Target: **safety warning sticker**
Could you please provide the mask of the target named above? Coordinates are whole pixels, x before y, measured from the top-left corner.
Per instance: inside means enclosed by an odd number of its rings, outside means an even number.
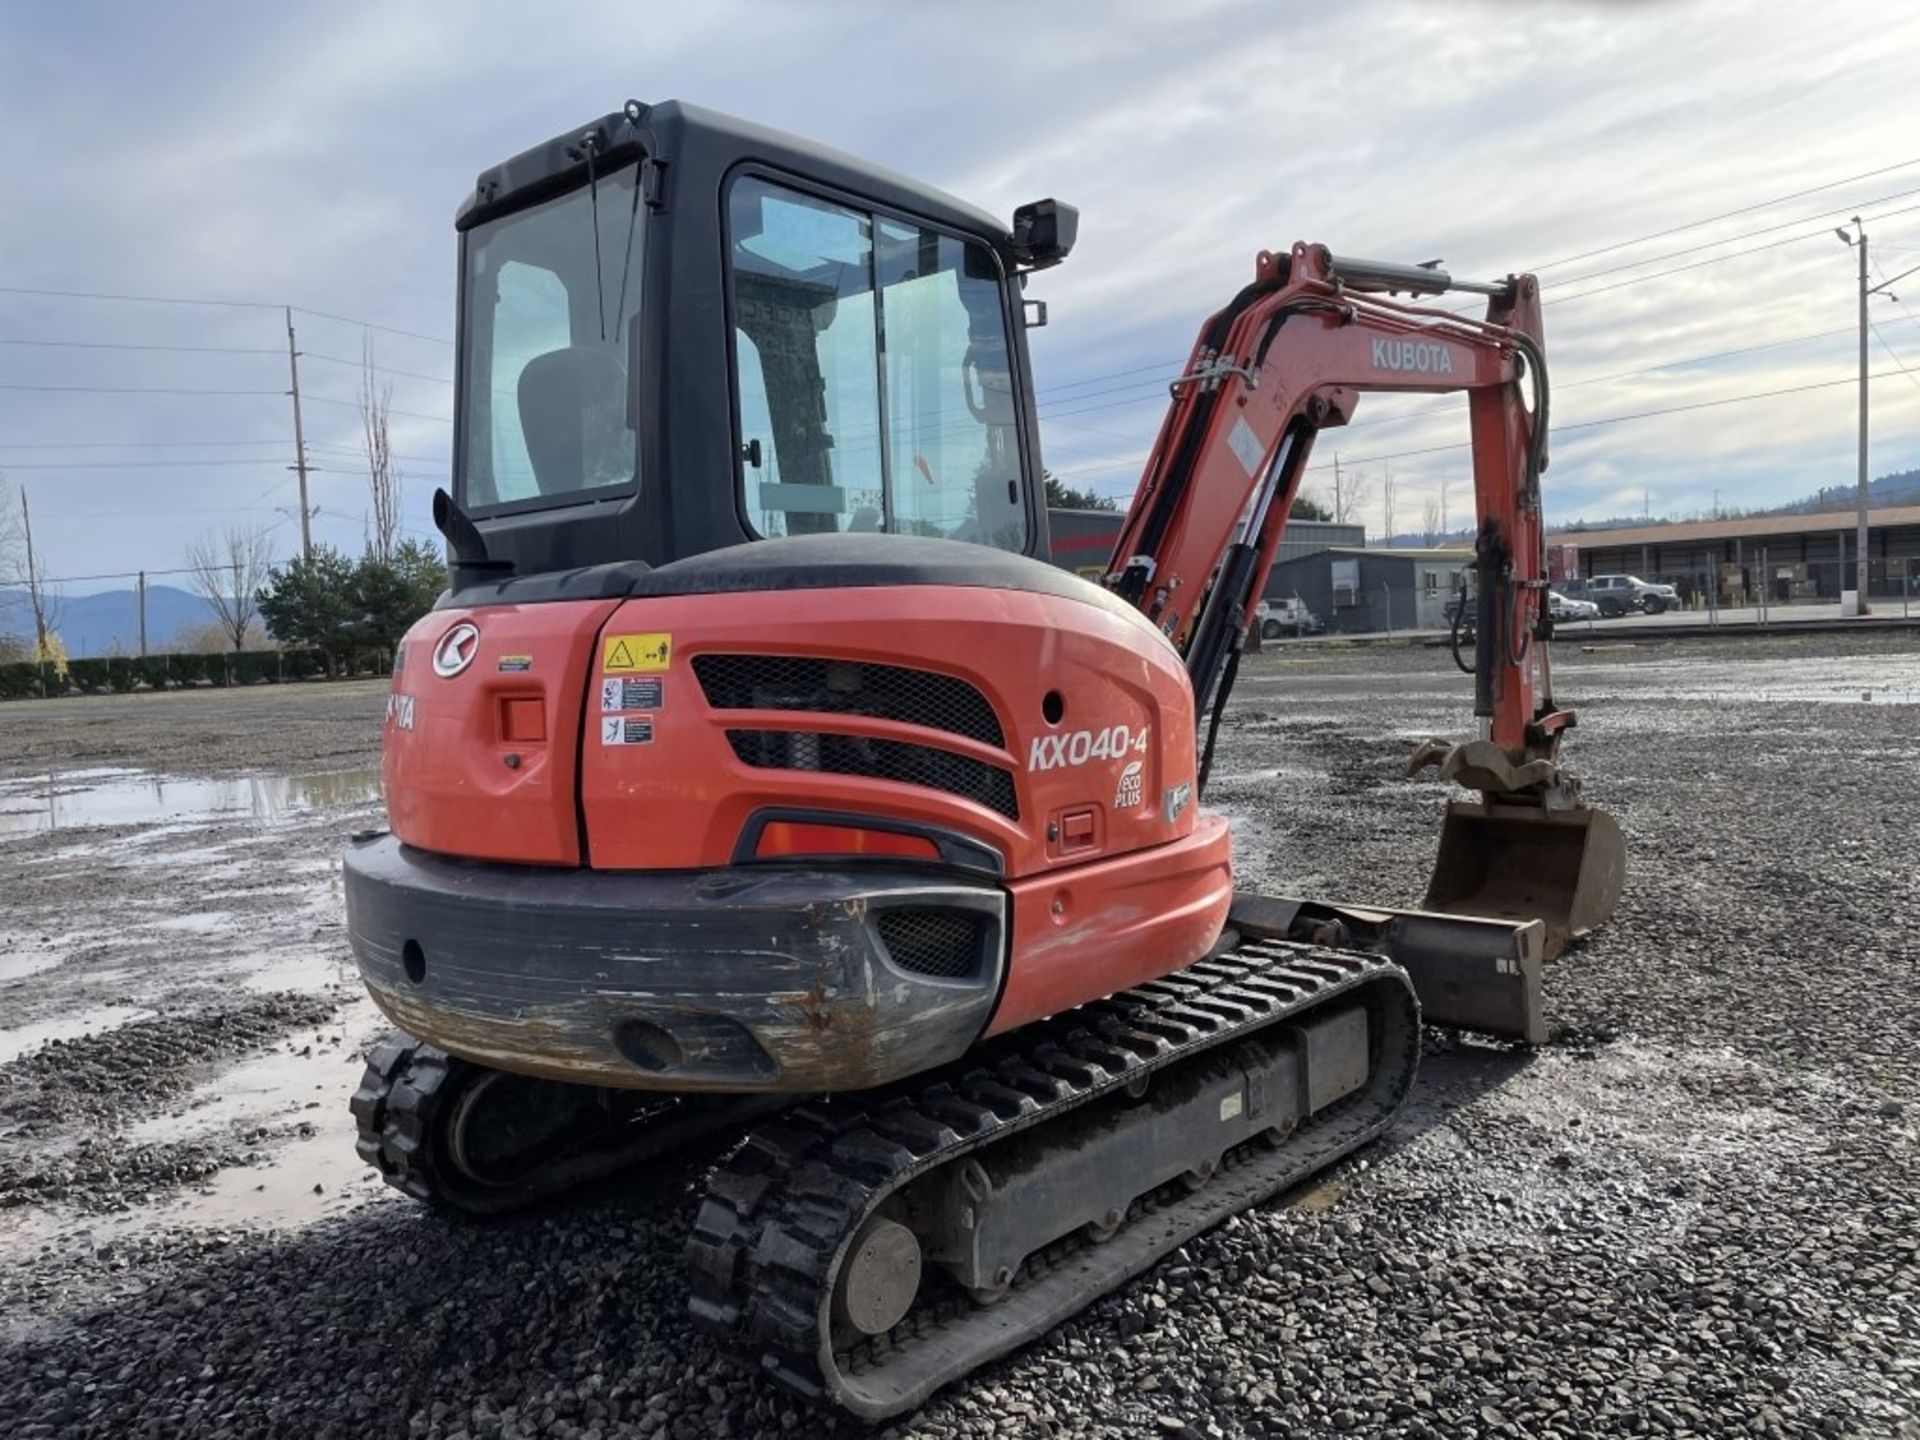
[[[655,735],[652,717],[635,717],[613,715],[601,717],[601,736],[603,745],[626,745],[651,743]]]
[[[671,652],[671,635],[663,633],[606,636],[604,640],[602,670],[608,673],[633,672],[658,672],[668,670]]]
[[[603,712],[627,710],[654,710],[662,707],[664,682],[660,677],[628,678],[610,676],[602,679],[601,708]]]

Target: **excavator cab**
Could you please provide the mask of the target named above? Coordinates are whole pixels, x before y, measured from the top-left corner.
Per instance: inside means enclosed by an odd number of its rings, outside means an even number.
[[[495,575],[549,574],[607,564],[660,564],[764,538],[879,533],[950,539],[1045,559],[1047,540],[1021,290],[1023,273],[1060,261],[1073,244],[1073,211],[1048,200],[1023,208],[1012,227],[935,189],[796,138],[688,105],[630,103],[622,110],[483,172],[459,213],[461,362],[452,502],[475,526]]]

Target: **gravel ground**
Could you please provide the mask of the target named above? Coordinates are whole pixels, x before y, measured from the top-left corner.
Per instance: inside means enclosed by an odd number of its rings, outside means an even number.
[[[1531,1054],[1433,1037],[1415,1098],[1389,1138],[1299,1193],[1228,1223],[1029,1349],[940,1396],[887,1436],[1920,1435],[1920,1007],[1911,921],[1920,893],[1915,705],[1878,696],[1920,686],[1920,650],[1907,638],[1805,638],[1559,650],[1561,692],[1584,716],[1568,752],[1630,843],[1629,888],[1615,924],[1550,968],[1551,1045]],[[370,764],[380,686],[8,705],[9,750],[0,770],[0,1037],[66,1036],[0,1067],[0,1434],[11,1436],[729,1436],[860,1434],[731,1369],[684,1320],[677,1261],[706,1156],[692,1156],[539,1214],[484,1224],[443,1222],[359,1176],[338,1114],[375,1021],[344,970],[333,853],[378,811],[353,777]],[[1408,905],[1419,900],[1437,829],[1440,792],[1399,775],[1416,738],[1468,731],[1466,683],[1439,651],[1300,647],[1249,661],[1209,798],[1234,814],[1246,880],[1273,888]],[[244,806],[23,835],[4,829],[15,800],[128,783],[46,773],[108,765],[203,777],[336,776]]]

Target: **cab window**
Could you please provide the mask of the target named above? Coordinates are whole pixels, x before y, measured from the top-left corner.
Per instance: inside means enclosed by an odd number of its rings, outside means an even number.
[[[728,204],[742,505],[751,526],[765,536],[881,530],[963,540],[1021,552],[1028,539],[1012,373],[998,267],[987,247],[902,220],[834,203],[752,176],[734,182]]]

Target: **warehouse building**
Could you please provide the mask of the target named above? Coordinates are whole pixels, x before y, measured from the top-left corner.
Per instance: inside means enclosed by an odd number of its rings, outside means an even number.
[[[1719,605],[1749,604],[1764,592],[1770,602],[1834,600],[1855,581],[1857,512],[1849,511],[1723,519],[1598,530],[1564,530],[1549,536],[1550,546],[1574,547],[1582,576],[1625,573],[1647,580],[1674,584],[1688,603],[1702,604],[1717,585]],[[1920,506],[1899,506],[1869,511],[1869,596],[1898,597],[1909,584],[1920,595]]]
[[[1371,549],[1342,545],[1276,563],[1267,588],[1267,596],[1297,596],[1332,633],[1374,633],[1403,630],[1439,630],[1447,627],[1446,605],[1474,560],[1469,548],[1395,548]]]

